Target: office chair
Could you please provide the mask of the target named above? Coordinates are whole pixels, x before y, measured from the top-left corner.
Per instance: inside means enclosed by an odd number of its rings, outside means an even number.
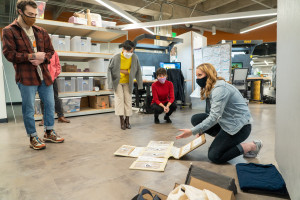
[[[247,80],[248,72],[248,68],[235,68],[234,71],[232,79],[232,84],[242,93],[245,98],[247,97]]]

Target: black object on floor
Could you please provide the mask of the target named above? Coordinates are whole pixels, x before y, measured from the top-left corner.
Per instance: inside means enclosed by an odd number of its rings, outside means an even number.
[[[152,193],[148,190],[147,189],[143,189],[141,193],[137,195],[133,198],[131,199],[134,200],[145,200],[143,197],[143,195],[148,194],[154,199],[152,200],[162,200],[156,195],[153,197]]]
[[[265,165],[253,163],[240,163],[236,165],[236,167],[237,173],[241,190],[245,192],[251,192],[255,193],[259,192],[261,194],[275,194],[283,196],[288,196],[286,185],[281,175],[278,171],[274,165],[270,164]]]
[[[191,165],[189,169],[189,171],[186,178],[185,184],[189,185],[190,183],[191,177],[193,177],[199,179],[217,186],[231,191],[235,194],[237,194],[237,188],[235,183],[235,179],[224,175],[209,171],[195,166]]]

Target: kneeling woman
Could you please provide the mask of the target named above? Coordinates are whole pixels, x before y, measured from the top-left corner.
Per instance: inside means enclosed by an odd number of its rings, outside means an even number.
[[[256,157],[262,147],[262,143],[259,139],[250,143],[241,143],[246,140],[250,134],[251,130],[251,122],[252,118],[246,102],[240,93],[235,87],[228,83],[221,77],[217,77],[217,73],[214,67],[210,63],[205,63],[198,66],[196,70],[197,83],[201,88],[201,100],[208,98],[211,105],[211,108],[209,114],[203,113],[197,114],[192,117],[191,121],[194,128],[190,129],[179,129],[184,132],[177,136],[176,139],[185,138],[194,135],[200,136],[202,134],[207,133],[215,138],[209,148],[208,157],[211,161],[218,164],[226,162],[240,155],[244,154],[245,157]]]
[[[174,103],[175,98],[174,97],[174,90],[173,83],[169,81],[166,80],[167,76],[167,70],[163,68],[159,68],[156,72],[156,74],[158,81],[152,84],[152,93],[153,97],[151,105],[153,110],[154,110],[154,122],[157,124],[161,123],[160,122],[158,117],[161,113],[165,112],[164,121],[165,119],[167,123],[173,123],[170,119],[170,115],[176,110],[176,103]]]

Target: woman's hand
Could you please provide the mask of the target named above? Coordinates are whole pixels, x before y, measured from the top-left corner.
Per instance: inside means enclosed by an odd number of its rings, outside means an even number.
[[[169,112],[169,107],[167,106],[164,107],[164,112],[167,113]]]
[[[177,138],[175,139],[180,139],[190,137],[192,135],[192,131],[189,129],[180,129],[178,130],[184,132],[179,135],[175,137]]]
[[[126,75],[130,75],[129,74],[128,70],[122,70],[121,68],[120,72]]]

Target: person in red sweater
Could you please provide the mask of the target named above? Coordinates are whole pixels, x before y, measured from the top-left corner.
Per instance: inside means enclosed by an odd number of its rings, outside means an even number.
[[[173,83],[167,80],[166,81],[167,75],[167,70],[163,68],[159,68],[156,72],[156,74],[158,81],[152,84],[152,93],[153,97],[151,105],[153,110],[154,110],[154,122],[157,124],[161,123],[160,122],[158,117],[159,115],[160,114],[164,112],[165,113],[164,120],[168,123],[173,123],[170,119],[170,115],[175,111],[177,107],[175,102],[174,91]]]

